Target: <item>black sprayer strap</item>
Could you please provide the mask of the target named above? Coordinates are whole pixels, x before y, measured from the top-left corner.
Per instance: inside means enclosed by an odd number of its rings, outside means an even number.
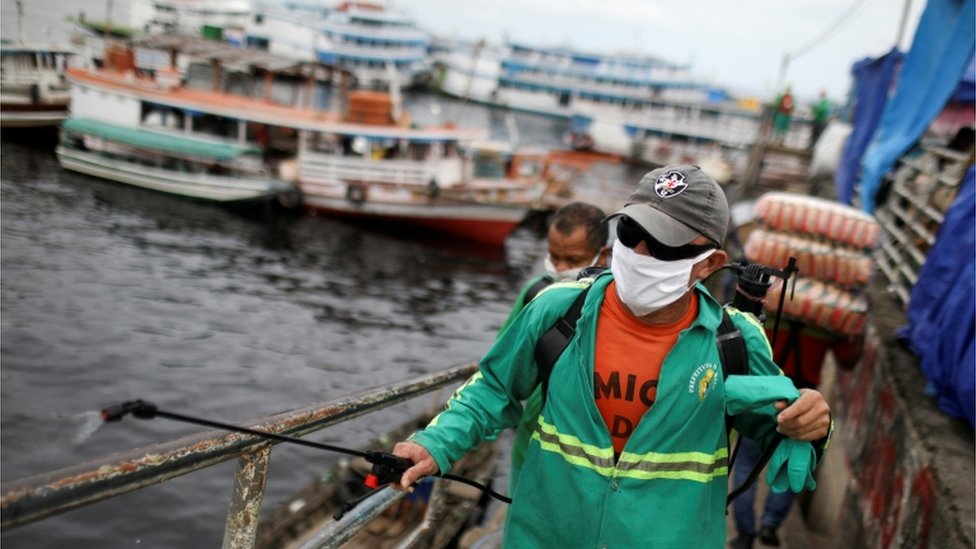
[[[553,283],[554,279],[548,276],[543,276],[529,287],[526,291],[523,298],[523,307],[527,305],[544,289]]]
[[[539,378],[542,389],[541,394],[544,403],[547,397],[549,380],[555,363],[575,334],[576,323],[580,316],[585,299],[590,287],[588,287],[580,293],[564,315],[548,330],[541,336],[536,345],[534,355],[539,372]]]
[[[759,459],[756,465],[752,470],[747,478],[739,487],[735,489],[728,495],[726,507],[736,498],[749,489],[750,486],[755,483],[760,473],[769,461],[782,440],[786,437],[777,432],[768,446]]]
[[[724,380],[730,375],[744,375],[748,373],[748,354],[742,334],[734,324],[728,312],[723,308],[723,317],[718,329],[716,340],[718,347]],[[732,416],[725,414],[726,434],[731,433],[733,421]]]

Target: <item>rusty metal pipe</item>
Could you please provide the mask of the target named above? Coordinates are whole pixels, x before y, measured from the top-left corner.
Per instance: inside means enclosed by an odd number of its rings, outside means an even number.
[[[322,529],[312,536],[302,545],[299,549],[337,549],[353,537],[373,519],[378,516],[389,507],[404,497],[405,493],[386,487],[364,501],[339,521],[330,521]]]
[[[271,443],[256,436],[218,431],[206,431],[171,441],[119,453],[86,463],[5,483],[0,491],[0,532],[98,501],[126,493],[228,460]],[[255,429],[294,436],[300,436],[418,396],[469,377],[477,370],[477,363],[469,363],[381,388],[364,391],[352,396],[322,403],[317,403],[243,423]]]

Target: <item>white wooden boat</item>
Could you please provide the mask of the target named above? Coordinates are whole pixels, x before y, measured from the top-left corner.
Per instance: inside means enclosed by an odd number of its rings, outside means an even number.
[[[225,142],[189,137],[176,133],[133,128],[82,118],[70,118],[61,127],[61,143],[57,149],[59,162],[63,168],[122,183],[196,199],[225,203],[258,202],[275,200],[284,207],[297,207],[300,197],[296,185],[269,177],[261,164],[260,149]]]

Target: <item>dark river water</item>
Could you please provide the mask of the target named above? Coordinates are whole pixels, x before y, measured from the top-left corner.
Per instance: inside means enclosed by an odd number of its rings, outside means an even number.
[[[4,482],[196,432],[202,428],[163,420],[122,422],[101,426],[97,411],[107,405],[141,397],[168,409],[232,423],[344,395],[477,359],[489,347],[521,283],[540,268],[544,244],[539,231],[520,227],[502,248],[491,248],[310,216],[237,212],[60,170],[51,143],[27,143],[23,136],[6,131],[0,153],[0,266],[0,445],[0,472]],[[4,547],[215,547],[220,544],[235,466],[234,461],[13,530],[0,537]],[[263,508],[269,510],[336,460],[335,456],[285,445],[275,447]],[[432,405],[423,398],[369,418],[356,420],[313,435],[315,440],[359,446],[398,422],[405,412]],[[522,142],[557,144],[564,129],[562,123],[522,116],[518,119]],[[474,105],[464,106],[465,125],[491,127],[496,135],[507,131],[504,115]],[[460,105],[424,95],[410,96],[414,117],[442,115]]]

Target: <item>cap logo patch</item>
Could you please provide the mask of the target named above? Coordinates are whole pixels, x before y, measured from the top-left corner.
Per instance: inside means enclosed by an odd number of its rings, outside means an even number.
[[[675,171],[669,171],[658,178],[654,186],[655,193],[662,198],[670,198],[676,196],[685,190],[688,185],[685,181],[685,177],[682,173]]]

